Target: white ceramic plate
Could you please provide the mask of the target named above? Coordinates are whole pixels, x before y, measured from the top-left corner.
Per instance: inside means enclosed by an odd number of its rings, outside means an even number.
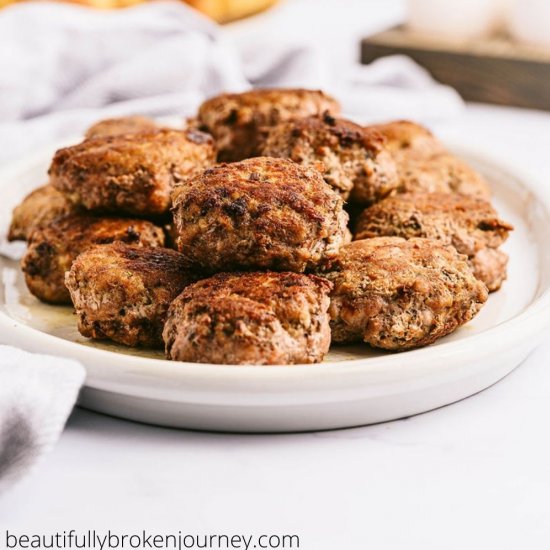
[[[137,351],[113,344],[92,342],[79,335],[71,308],[43,305],[28,293],[16,261],[0,257],[0,340],[29,350],[76,358],[86,366],[88,375],[79,403],[91,409],[135,420],[169,426],[211,430],[276,432],[339,428],[389,420],[416,414],[462,399],[490,386],[515,368],[540,341],[550,320],[550,256],[545,250],[550,238],[550,201],[543,188],[521,172],[503,168],[501,163],[461,151],[462,155],[486,175],[493,185],[495,204],[503,218],[513,223],[516,229],[505,246],[511,257],[508,280],[501,291],[492,295],[481,313],[470,323],[453,334],[426,348],[398,354],[379,352],[365,346],[335,347],[322,364],[305,366],[241,367],[171,362],[163,359],[161,352]],[[53,149],[0,173],[0,219],[6,226],[12,208],[26,192],[44,182]]]

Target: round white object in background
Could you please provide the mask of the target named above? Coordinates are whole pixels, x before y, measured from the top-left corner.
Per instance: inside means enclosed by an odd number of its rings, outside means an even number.
[[[407,27],[413,31],[454,38],[459,38],[463,39],[480,37],[490,34],[498,24],[503,0],[453,0],[449,1],[435,0],[408,0],[408,16]]]
[[[550,0],[514,0],[510,8],[508,18],[508,27],[511,34],[517,41],[528,44],[542,46],[550,47]]]

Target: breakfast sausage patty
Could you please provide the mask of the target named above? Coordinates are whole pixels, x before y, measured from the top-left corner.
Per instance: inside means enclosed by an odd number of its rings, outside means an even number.
[[[393,236],[406,238],[417,237],[436,239],[445,244],[452,244],[458,252],[467,255],[477,277],[484,282],[490,291],[498,290],[506,277],[507,255],[498,248],[507,238],[513,227],[500,219],[491,204],[484,200],[448,193],[419,193],[398,195],[387,198],[365,210],[358,219],[355,236],[357,240],[376,237]]]
[[[173,196],[173,211],[176,228],[178,249],[197,267],[210,272],[250,269],[267,269],[302,272],[313,267],[322,260],[336,255],[346,236],[347,215],[344,211],[342,198],[326,184],[318,172],[285,159],[259,157],[236,163],[217,165],[175,189]]]
[[[48,184],[36,189],[26,196],[20,204],[14,209],[8,235],[8,240],[12,241],[17,240],[28,240],[31,234],[36,228],[46,225],[58,217],[78,212],[78,208],[61,193],[52,186]]]
[[[184,258],[176,251],[164,248],[134,247],[119,243],[94,246],[78,256],[66,276],[66,281],[77,315],[79,332],[84,336],[95,339],[108,339],[130,346],[163,347],[162,332],[169,305],[195,277],[188,272]]]
[[[326,182],[346,200],[351,192],[354,201],[369,204],[385,196],[396,187],[398,183],[395,164],[389,152],[385,150],[385,140],[381,134],[364,128],[352,122],[326,114],[321,117],[316,116],[286,121],[272,127],[267,136],[261,153],[265,156],[288,158],[303,165],[316,168],[322,173]]]
[[[85,133],[85,138],[90,139],[99,137],[112,136],[137,133],[156,129],[158,126],[154,120],[143,116],[129,116],[125,117],[101,120],[92,125]]]
[[[168,357],[174,360],[205,363],[230,364],[271,365],[321,362],[330,345],[330,332],[328,315],[330,283],[319,277],[286,272],[252,272],[248,273],[222,273],[188,286],[170,307],[163,335]]]
[[[484,177],[462,160],[451,154],[439,140],[426,128],[418,124],[407,121],[396,121],[385,124],[374,125],[369,127],[385,136],[388,150],[392,155],[396,164],[399,181],[398,191],[403,193],[426,192],[441,192],[454,193],[488,199],[490,198],[490,188]]]
[[[434,192],[456,193],[462,195],[475,197],[490,200],[491,192],[488,184],[484,177],[462,160],[449,153],[442,153],[429,157],[407,159],[397,164],[399,183],[398,192],[404,193],[425,192],[429,193]]]
[[[367,127],[385,136],[387,149],[399,160],[406,156],[408,158],[416,156],[426,158],[445,152],[445,148],[441,142],[433,135],[431,131],[419,124],[409,121],[403,120],[400,120],[387,123],[374,125]]]
[[[452,246],[428,239],[415,238],[407,240],[396,237],[379,237],[371,239],[354,241],[343,248],[339,257],[322,274],[335,284],[331,297],[330,313],[333,341],[342,343],[364,341],[372,346],[395,351],[400,351],[429,344],[450,333],[473,318],[487,299],[487,290],[484,284],[476,279],[465,259]]]
[[[340,113],[340,106],[336,100],[320,91],[300,89],[260,89],[238,94],[223,94],[212,98],[204,102],[199,109],[198,120],[200,127],[214,136],[218,150],[218,161],[232,162],[260,155],[260,149],[267,128],[285,120],[313,115],[320,115],[327,111],[334,115]]]
[[[132,215],[161,215],[170,209],[170,194],[174,186],[215,162],[215,151],[211,136],[192,130],[184,131],[169,129],[160,129],[141,133],[99,137],[87,140],[80,144],[57,151],[49,171],[52,183],[58,190],[66,194],[75,203],[89,210]]]
[[[71,267],[72,263],[80,253],[95,244],[102,244],[120,241],[136,246],[164,246],[164,234],[162,229],[145,220],[110,218],[102,218],[86,215],[71,215],[66,217],[56,219],[48,225],[37,229],[32,233],[26,253],[22,260],[22,267],[27,285],[31,293],[43,301],[53,303],[70,303],[70,296],[64,282],[65,274]]]

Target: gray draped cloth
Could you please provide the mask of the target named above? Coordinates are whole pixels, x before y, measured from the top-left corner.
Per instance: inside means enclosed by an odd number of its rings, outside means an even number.
[[[0,345],[0,494],[10,486],[35,464],[39,458],[55,444],[73,407],[85,377],[84,368],[76,361],[43,355],[32,354],[10,347]]]

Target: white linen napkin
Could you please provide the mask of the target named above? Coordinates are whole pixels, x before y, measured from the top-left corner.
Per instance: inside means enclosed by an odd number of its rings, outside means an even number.
[[[382,59],[369,66],[362,66],[352,57],[360,36],[396,20],[396,13],[375,0],[347,0],[344,11],[338,1],[292,0],[257,17],[221,28],[182,3],[160,1],[118,11],[93,10],[80,6],[45,2],[15,4],[0,11],[0,144],[0,161],[16,158],[49,141],[78,133],[97,118],[137,113],[154,115],[191,115],[205,98],[224,91],[241,91],[251,86],[298,86],[322,88],[339,96],[348,115],[372,118],[413,117],[425,121],[454,115],[461,107],[461,100],[454,90],[438,84],[413,62],[400,57]],[[311,24],[311,13],[315,15],[315,25]]]
[[[390,2],[377,0],[347,0],[343,10],[341,0],[288,0],[272,11],[222,29],[182,3],[160,1],[118,11],[96,11],[80,6],[48,2],[16,4],[0,11],[0,162],[22,158],[40,146],[81,132],[96,119],[129,114],[189,116],[204,98],[226,91],[241,91],[253,86],[298,86],[323,88],[342,99],[345,113],[365,119],[411,117],[425,121],[454,115],[463,105],[456,92],[433,81],[423,69],[403,57],[382,59],[369,66],[362,66],[352,57],[361,36],[395,22],[397,12],[385,9]],[[0,489],[12,483],[57,439],[84,380],[84,369],[73,361],[29,354],[4,346],[0,347]],[[9,219],[0,220],[0,245],[8,225]],[[0,253],[18,255],[20,249],[1,246]]]
[[[56,442],[74,405],[85,377],[85,369],[76,361],[44,355],[33,354],[7,346],[0,345],[0,495],[26,473]]]

